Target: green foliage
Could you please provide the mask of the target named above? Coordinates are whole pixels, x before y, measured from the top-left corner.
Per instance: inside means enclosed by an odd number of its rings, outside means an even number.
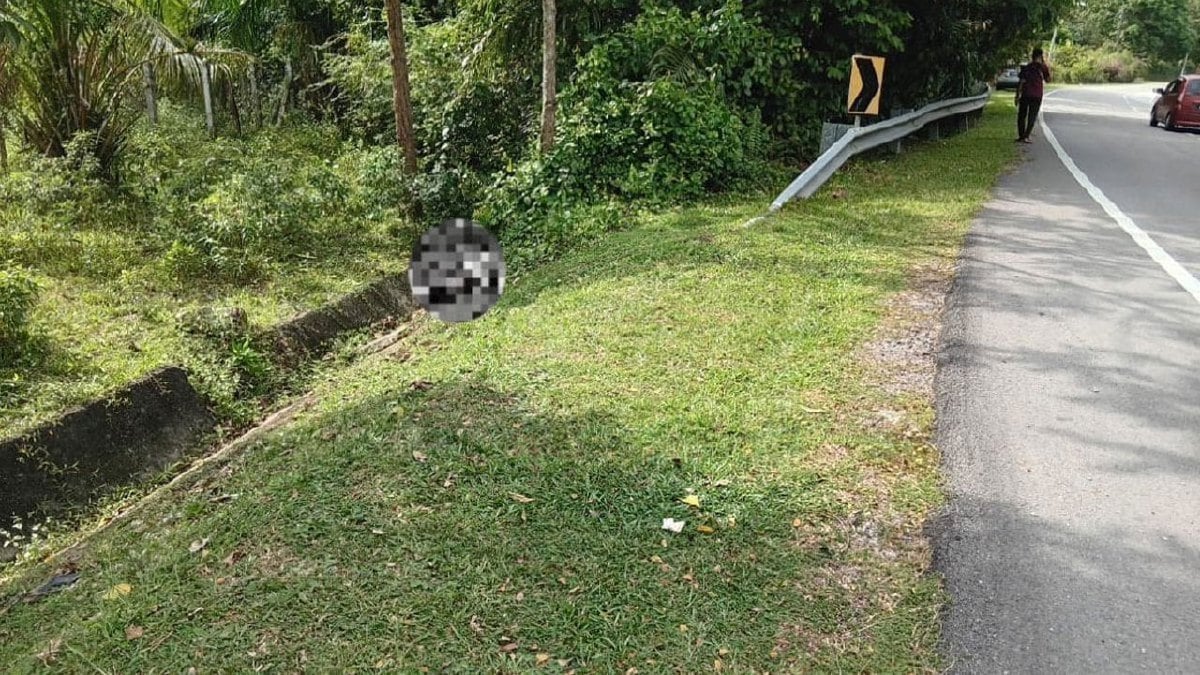
[[[37,299],[37,285],[27,271],[18,267],[5,265],[0,267],[0,367],[8,365],[18,357],[28,338],[28,323],[29,315]]]
[[[90,149],[104,175],[111,180],[117,178],[113,170],[129,130],[137,118],[138,111],[125,104],[127,98],[136,93],[138,65],[150,51],[152,36],[114,5],[98,0],[19,0],[0,8],[0,20],[11,26],[10,43],[16,47],[8,62],[6,75],[15,91],[8,97],[11,110],[18,116],[26,142],[49,156],[65,156],[70,140],[80,133],[90,133]]]
[[[1072,41],[1108,55],[1125,52],[1148,64],[1167,64],[1177,69],[1180,60],[1190,51],[1195,52],[1200,46],[1200,3],[1195,0],[1093,0],[1083,4],[1077,4],[1066,23],[1068,36]]]
[[[500,169],[520,156],[530,129],[529,112],[535,102],[537,88],[530,75],[517,70],[480,67],[470,58],[476,38],[464,21],[453,20],[409,30],[408,50],[412,88],[415,131],[425,165],[437,171],[464,170],[489,173]],[[395,134],[389,49],[386,39],[372,34],[372,24],[359,24],[348,33],[342,50],[326,52],[323,62],[331,82],[341,94],[338,101],[343,129],[370,143],[394,144]]]
[[[1054,62],[1056,80],[1065,83],[1131,82],[1149,76],[1149,69],[1147,63],[1130,52],[1114,48],[1096,47],[1086,47],[1070,44],[1066,44],[1056,50]]]
[[[85,132],[78,135],[64,147],[65,157],[26,156],[9,178],[0,183],[0,212],[10,219],[38,219],[63,229],[76,229],[102,215],[109,202],[109,191],[100,179],[98,160],[89,151],[92,145],[92,135]]]
[[[230,419],[242,419],[255,408],[247,404],[246,399],[266,394],[272,386],[280,383],[282,376],[264,350],[255,341],[245,312],[240,308],[216,308],[205,306],[181,311],[176,315],[175,321],[178,331],[189,339],[186,344],[190,353],[187,360],[198,388]]]
[[[199,278],[223,282],[246,282],[262,278],[274,264],[301,257],[319,255],[325,248],[356,239],[364,200],[355,194],[359,189],[374,190],[375,186],[356,183],[358,174],[337,164],[343,146],[333,129],[314,125],[266,130],[247,140],[227,139],[208,140],[193,118],[167,103],[160,112],[162,122],[157,128],[141,127],[133,137],[124,169],[129,178],[125,190],[144,204],[145,228],[164,249],[163,266],[175,278],[185,282]]]
[[[547,164],[549,185],[557,191],[584,196],[610,195],[632,199],[657,199],[677,201],[736,186],[739,180],[751,174],[762,160],[766,134],[751,115],[744,117],[707,85],[686,85],[667,78],[654,81],[618,84],[613,90],[602,86],[588,91],[576,90],[565,96],[560,145]]]
[[[342,230],[332,217],[342,214],[347,199],[346,190],[329,166],[312,162],[297,165],[287,158],[260,155],[215,185],[207,196],[193,207],[193,218],[184,219],[179,237],[173,242],[172,252],[182,251],[199,256],[199,267],[206,272],[234,281],[244,281],[261,276],[273,261],[283,256],[310,254],[320,247],[319,236],[334,236]],[[183,269],[192,277],[197,266],[194,257],[183,255]],[[168,255],[168,266],[175,261]]]
[[[561,95],[562,110],[557,144],[550,156],[534,156],[501,175],[479,211],[481,220],[494,228],[504,242],[531,260],[548,259],[569,243],[588,239],[619,223],[618,210],[609,201],[679,202],[734,187],[761,168],[766,153],[767,133],[754,112],[732,106],[726,93],[751,91],[760,78],[768,77],[748,56],[761,29],[741,13],[740,3],[731,2],[718,11],[686,14],[676,9],[648,9],[633,23],[592,50],[581,61],[574,80]]]

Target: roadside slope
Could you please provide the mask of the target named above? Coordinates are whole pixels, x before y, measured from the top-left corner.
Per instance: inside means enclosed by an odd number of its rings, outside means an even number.
[[[877,386],[860,352],[915,269],[955,258],[965,227],[1012,154],[1010,106],[996,106],[977,131],[894,159],[859,163],[816,198],[752,229],[740,227],[770,196],[661,213],[513,284],[499,308],[476,324],[451,327],[420,319],[396,356],[359,363],[319,389],[317,407],[267,437],[191,491],[162,500],[92,540],[72,564],[83,575],[73,588],[0,615],[0,661],[26,669],[46,660],[69,668],[238,670],[256,667],[502,670],[546,666],[604,671],[679,669],[905,671],[936,667],[938,584],[926,574],[929,555],[920,527],[939,500],[936,456],[928,441],[932,412],[928,399]],[[29,590],[54,569],[25,562],[0,583],[0,596]],[[659,529],[666,516],[688,521],[682,535]]]

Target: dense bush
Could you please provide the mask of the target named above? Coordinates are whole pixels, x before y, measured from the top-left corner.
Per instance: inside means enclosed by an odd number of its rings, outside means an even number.
[[[574,79],[561,95],[561,114],[557,145],[548,156],[533,155],[511,171],[501,174],[480,208],[480,219],[493,228],[507,245],[533,260],[549,257],[566,244],[588,238],[620,222],[613,201],[677,202],[732,188],[759,170],[765,160],[768,135],[755,110],[735,106],[728,94],[745,92],[768,74],[750,57],[762,36],[760,27],[742,15],[739,2],[731,2],[715,12],[686,14],[677,9],[647,9],[635,22],[591,50],[579,63]]]
[[[174,272],[190,277],[208,273],[234,282],[257,278],[267,270],[272,262],[320,250],[320,236],[334,236],[343,232],[345,223],[338,223],[336,216],[343,214],[346,203],[346,189],[328,166],[313,162],[297,165],[285,158],[260,157],[216,184],[205,198],[192,205],[192,214],[177,225],[178,231],[166,258],[167,265]]]
[[[0,368],[7,366],[17,358],[28,337],[28,318],[36,300],[37,286],[29,274],[20,268],[9,266],[0,266]]]
[[[1134,56],[1131,52],[1113,47],[1084,47],[1068,44],[1056,49],[1053,63],[1057,80],[1064,83],[1093,83],[1116,82],[1128,83],[1148,76],[1150,70],[1146,62]]]
[[[451,20],[409,31],[408,50],[415,130],[424,165],[439,171],[470,171],[488,174],[519,158],[533,123],[529,112],[536,103],[538,88],[531,76],[518,70],[485,67],[474,60],[477,37],[463,21]],[[389,47],[384,36],[371,33],[375,23],[356,26],[346,36],[344,50],[327,52],[322,62],[341,95],[343,114],[340,121],[347,133],[370,143],[393,144],[395,139]]]
[[[364,195],[371,214],[403,212],[417,231],[448,217],[470,217],[492,175],[520,160],[534,124],[530,112],[536,102],[537,86],[530,74],[518,69],[490,68],[480,64],[475,36],[466,22],[453,19],[410,30],[408,44],[415,130],[423,170],[415,177],[401,178],[399,158],[396,154],[389,47],[376,22],[357,25],[347,34],[343,50],[326,52],[323,61],[331,81],[341,93],[340,104],[344,112],[338,122],[349,136],[379,146],[358,152],[366,171],[382,189],[379,195]]]
[[[63,228],[78,228],[103,217],[104,210],[110,205],[110,191],[100,179],[98,162],[89,151],[94,139],[89,133],[80,133],[65,145],[65,157],[46,157],[30,154],[22,155],[10,175],[0,182],[0,213],[10,220],[39,220]]]
[[[242,282],[260,277],[276,263],[319,254],[330,246],[348,244],[361,236],[364,216],[381,214],[380,202],[391,195],[376,163],[358,163],[359,154],[342,160],[346,148],[334,129],[313,124],[263,130],[246,139],[207,139],[196,121],[169,104],[160,115],[164,121],[156,128],[140,128],[133,136],[125,161],[128,193],[145,204],[146,228],[165,250],[164,266],[174,278],[186,280],[199,278]]]
[[[735,187],[771,159],[807,160],[815,149],[821,121],[842,114],[850,53],[869,52],[889,56],[884,105],[913,106],[962,91],[1036,31],[1052,24],[1069,0],[1039,0],[930,3],[911,0],[611,0],[562,6],[559,39],[560,117],[555,150],[544,156],[534,145],[540,82],[540,9],[537,4],[499,0],[407,5],[407,47],[420,168],[416,176],[403,177],[394,144],[390,56],[380,4],[315,4],[261,17],[246,6],[179,25],[193,39],[240,48],[261,57],[258,82],[286,56],[298,70],[293,100],[320,102],[293,109],[287,126],[248,133],[246,138],[208,138],[195,100],[184,109],[160,99],[160,126],[138,124],[110,155],[86,129],[76,140],[103,160],[94,168],[73,160],[66,171],[27,172],[9,185],[16,206],[0,207],[40,226],[29,231],[133,226],[145,233],[145,246],[181,284],[199,279],[240,282],[256,279],[279,262],[320,255],[324,246],[342,244],[378,223],[405,238],[447,217],[479,215],[513,247],[529,246],[531,259],[552,255],[566,242],[593,235],[617,222],[615,202],[676,202]],[[320,39],[305,46],[275,31],[295,19],[311,23]],[[0,230],[29,259],[40,238]],[[225,76],[218,87],[218,108],[247,94],[226,88],[236,81]],[[1078,66],[1125,79],[1130,68],[1105,62]],[[124,88],[123,120],[140,107]],[[116,197],[96,176],[123,178]],[[181,81],[163,88],[163,95],[193,91]],[[571,225],[585,211],[588,222]]]

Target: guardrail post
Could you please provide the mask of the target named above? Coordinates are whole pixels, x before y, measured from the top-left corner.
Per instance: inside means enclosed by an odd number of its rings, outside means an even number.
[[[894,154],[901,154],[903,149],[903,139],[899,139],[888,145]],[[913,109],[899,108],[892,111],[891,116],[892,118],[901,117],[915,112]]]
[[[926,139],[932,141],[937,141],[941,139],[941,123],[940,120],[929,123],[925,128],[924,131]]]
[[[824,123],[822,128],[820,152],[822,155],[847,133],[853,127],[850,125],[834,123]]]

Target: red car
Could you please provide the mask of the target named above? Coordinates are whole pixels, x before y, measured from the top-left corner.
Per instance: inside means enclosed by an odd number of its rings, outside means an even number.
[[[1200,74],[1179,77],[1164,88],[1155,89],[1155,93],[1160,95],[1151,112],[1150,125],[1156,127],[1161,123],[1168,131],[1183,128],[1200,129]]]

